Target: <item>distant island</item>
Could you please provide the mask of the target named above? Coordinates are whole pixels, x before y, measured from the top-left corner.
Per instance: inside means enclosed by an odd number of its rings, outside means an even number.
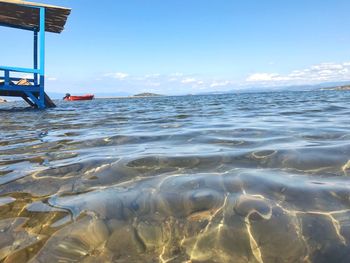
[[[350,91],[350,85],[344,85],[342,86],[331,87],[325,88],[321,88],[321,90],[330,90],[345,91]]]
[[[153,93],[149,93],[148,92],[144,93],[140,93],[132,96],[135,97],[153,97],[164,96],[162,95]]]

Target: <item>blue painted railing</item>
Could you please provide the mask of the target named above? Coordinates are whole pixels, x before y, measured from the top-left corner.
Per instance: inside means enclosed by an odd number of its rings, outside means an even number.
[[[38,8],[40,13],[39,30],[35,29],[21,28],[26,30],[30,30],[34,32],[33,68],[8,67],[4,66],[0,66],[0,75],[0,80],[4,80],[3,85],[0,85],[0,90],[4,90],[7,92],[18,91],[22,91],[31,101],[33,105],[39,108],[44,108],[48,105],[45,105],[45,93],[44,89],[45,81],[45,8],[43,7],[34,6],[19,4],[20,5],[27,6],[33,8]],[[20,80],[22,78],[11,76],[13,72],[15,74],[22,73],[33,74],[33,78],[27,79],[32,85],[17,85],[13,82]],[[38,37],[40,42],[40,47],[38,44]],[[40,59],[38,62],[38,55],[40,55]],[[4,76],[1,76],[2,72]]]

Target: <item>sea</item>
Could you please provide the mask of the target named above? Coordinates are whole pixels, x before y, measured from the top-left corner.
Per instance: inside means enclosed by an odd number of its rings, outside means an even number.
[[[350,257],[350,91],[285,91],[281,92],[246,93],[194,96],[164,96],[160,97],[101,99],[77,102],[56,101],[57,108],[42,110],[29,109],[16,102],[0,105],[0,262],[124,262],[164,262],[208,263],[212,262],[251,263],[349,263]]]

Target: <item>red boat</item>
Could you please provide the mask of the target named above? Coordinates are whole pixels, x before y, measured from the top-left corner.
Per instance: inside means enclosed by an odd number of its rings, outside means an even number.
[[[94,96],[93,94],[89,94],[78,96],[73,96],[69,94],[66,94],[66,95],[63,99],[67,101],[74,101],[87,100],[91,100],[95,97]]]

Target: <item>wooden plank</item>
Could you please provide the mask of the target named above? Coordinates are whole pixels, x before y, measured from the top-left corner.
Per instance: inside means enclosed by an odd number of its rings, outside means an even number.
[[[63,31],[65,24],[70,13],[72,9],[55,6],[36,3],[24,1],[14,0],[0,0],[0,24],[27,29],[40,29],[39,22],[39,7],[44,7],[46,12],[45,27],[46,31],[49,32],[59,33]]]
[[[13,4],[28,5],[32,6],[43,7],[47,8],[56,9],[70,10],[72,9],[64,7],[58,6],[45,4],[34,2],[19,0],[0,0],[0,2]]]

